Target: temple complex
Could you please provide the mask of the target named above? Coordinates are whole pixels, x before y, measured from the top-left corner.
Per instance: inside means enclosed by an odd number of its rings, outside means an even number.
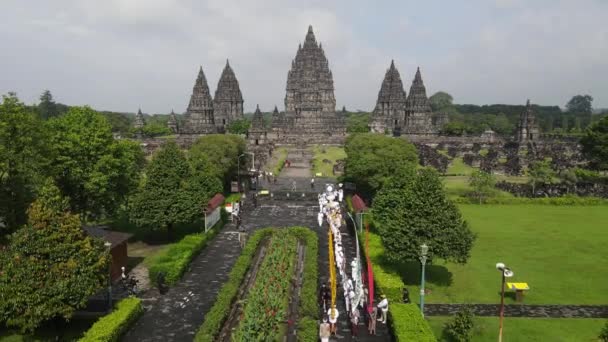
[[[143,129],[145,125],[145,120],[140,108],[139,107],[137,114],[136,113],[133,127],[134,126],[135,133],[136,137],[141,138],[143,135]]]
[[[177,134],[179,131],[179,127],[177,117],[173,110],[172,110],[170,114],[169,119],[167,125],[173,134]]]
[[[180,128],[179,134],[209,134],[217,132],[215,125],[213,104],[206,78],[203,71],[202,67],[200,67],[199,71],[185,116],[184,121],[184,127]]]
[[[335,111],[336,101],[334,95],[333,75],[329,67],[328,62],[321,44],[317,42],[310,25],[303,45],[299,45],[295,58],[292,63],[287,79],[285,101],[285,113],[272,116],[279,118],[278,122],[272,122],[272,137],[278,144],[291,143],[303,144],[310,143],[340,143],[344,141],[346,130],[343,117]]]
[[[230,66],[227,59],[226,65],[221,75],[216,91],[213,102],[214,108],[214,119],[218,132],[225,132],[227,125],[233,121],[238,120],[243,118],[243,98],[240,89],[239,84],[234,72]]]
[[[520,143],[520,144],[525,143],[524,144],[530,141],[538,140],[540,136],[540,131],[538,126],[536,122],[535,116],[533,112],[531,107],[530,100],[527,100],[526,107],[520,116],[516,129],[516,141]]]
[[[399,130],[405,121],[405,113],[406,95],[400,75],[394,64],[391,60],[391,64],[386,73],[379,92],[376,105],[372,113],[370,126],[371,132],[392,134],[395,130]]]

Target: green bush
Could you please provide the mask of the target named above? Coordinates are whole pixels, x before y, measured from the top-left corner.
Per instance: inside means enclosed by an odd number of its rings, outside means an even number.
[[[419,309],[415,304],[391,303],[389,311],[389,318],[393,334],[396,342],[408,342],[412,341],[421,342],[433,342],[437,341],[427,322],[423,318]]]
[[[472,330],[474,326],[474,316],[470,308],[465,307],[455,314],[452,319],[447,322],[444,327],[444,334],[448,339],[449,341],[460,342],[469,342],[471,339]]]
[[[217,233],[223,225],[223,221],[220,221],[211,229],[206,233],[199,233],[187,235],[176,243],[170,245],[147,261],[149,271],[150,279],[155,280],[160,272],[165,273],[165,279],[168,285],[174,285],[181,277],[188,267],[193,258],[198,254]]]
[[[317,288],[318,282],[318,238],[315,232],[307,228],[299,227],[294,227],[289,229],[294,235],[306,244],[306,250],[304,264],[303,284],[300,297],[300,317],[309,316],[314,319],[318,318]]]
[[[113,312],[99,319],[84,335],[79,341],[84,342],[93,342],[118,341],[119,339],[139,317],[144,312],[140,299],[135,297],[129,297],[118,302]]]
[[[502,204],[507,205],[530,204],[566,206],[570,206],[577,205],[581,206],[604,205],[608,205],[608,199],[606,199],[595,197],[582,197],[571,195],[561,197],[547,197],[537,198],[515,197],[497,197],[485,199],[484,204]],[[461,204],[480,204],[477,200],[461,197],[457,197],[452,199],[454,203]]]
[[[608,323],[607,321],[603,328],[598,337],[601,342],[608,342]]]
[[[299,342],[314,342],[318,341],[318,333],[319,325],[318,321],[313,319],[309,317],[305,317],[300,319],[298,323],[298,327],[297,340]]]
[[[229,312],[234,299],[254,256],[260,241],[274,231],[272,228],[269,228],[256,231],[248,240],[241,254],[237,260],[230,273],[228,281],[223,285],[218,294],[214,305],[206,315],[203,323],[199,329],[195,337],[195,341],[200,342],[204,341],[212,342],[219,331]]]
[[[369,257],[373,265],[373,270],[376,287],[376,292],[386,295],[390,302],[400,302],[402,298],[404,284],[400,275],[394,272],[388,270],[388,267],[382,267],[388,262],[384,258],[384,248],[380,236],[371,232],[369,234]],[[359,240],[362,245],[365,240],[365,233],[361,233],[359,236]],[[364,250],[364,245],[360,247]]]

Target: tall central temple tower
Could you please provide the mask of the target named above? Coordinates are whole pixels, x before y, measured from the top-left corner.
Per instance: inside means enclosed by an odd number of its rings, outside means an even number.
[[[276,118],[282,118],[278,123],[273,120],[272,127],[273,133],[278,143],[339,143],[343,141],[346,133],[344,119],[335,110],[336,103],[334,93],[333,76],[323,49],[321,45],[317,43],[311,25],[309,28],[304,43],[298,47],[297,53],[287,77],[284,115],[276,115]]]

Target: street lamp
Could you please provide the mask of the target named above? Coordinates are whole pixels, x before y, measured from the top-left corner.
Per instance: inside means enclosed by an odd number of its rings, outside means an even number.
[[[421,276],[420,302],[420,308],[422,315],[423,319],[424,317],[424,307],[425,285],[425,267],[427,259],[428,251],[429,248],[425,243],[421,245],[421,255],[419,259],[420,259],[422,267]]]
[[[237,161],[237,174],[238,188],[241,189],[241,185],[240,168],[240,158],[246,155],[244,154],[242,154],[238,156]]]
[[[109,265],[109,269],[108,276],[109,274],[108,283],[108,300],[109,310],[111,313],[112,309],[112,283],[111,266],[112,262],[111,257],[111,243],[109,242],[105,242],[104,245],[107,249],[109,258],[110,260]]]
[[[500,307],[499,330],[499,337],[497,341],[502,342],[503,321],[504,313],[504,298],[505,278],[513,277],[514,273],[510,268],[506,267],[504,263],[496,263],[496,269],[501,272],[502,277],[501,288],[501,303]]]
[[[363,230],[363,215],[368,214],[370,213],[362,211],[358,213],[359,217],[359,231],[362,232]]]

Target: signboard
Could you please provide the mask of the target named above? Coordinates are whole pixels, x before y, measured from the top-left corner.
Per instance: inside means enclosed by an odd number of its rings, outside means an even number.
[[[355,191],[356,189],[356,184],[349,182],[345,182],[344,185],[345,190]]]
[[[209,213],[205,213],[205,232],[206,232],[217,223],[220,219],[220,213],[221,207],[218,206],[218,207]]]
[[[240,191],[238,181],[231,181],[231,185],[230,188],[232,193],[238,193]]]

